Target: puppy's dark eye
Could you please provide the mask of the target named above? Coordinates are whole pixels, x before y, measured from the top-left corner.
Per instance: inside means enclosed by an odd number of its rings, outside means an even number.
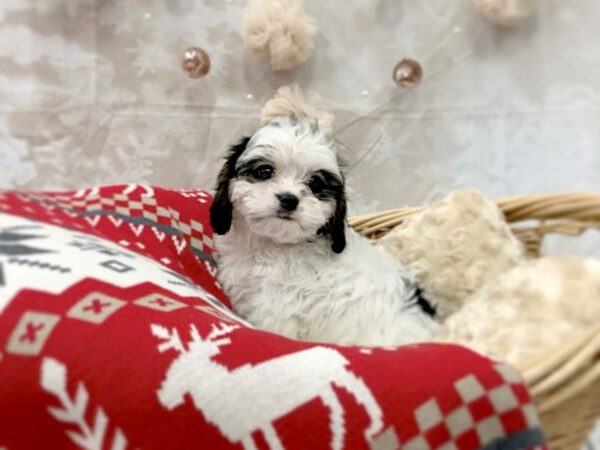
[[[309,180],[307,184],[313,193],[317,193],[322,191],[326,186],[325,183],[321,177],[314,175]]]
[[[271,178],[273,174],[273,169],[271,166],[267,165],[262,165],[257,167],[254,171],[254,177],[259,180],[266,180]]]

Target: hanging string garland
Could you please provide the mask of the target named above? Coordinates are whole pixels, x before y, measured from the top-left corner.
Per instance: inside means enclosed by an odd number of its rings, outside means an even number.
[[[314,48],[313,38],[317,31],[315,20],[304,12],[301,0],[249,0],[243,19],[243,34],[246,48],[256,56],[270,61],[273,70],[288,70],[306,61],[310,56]],[[263,123],[283,113],[299,110],[310,111],[305,117],[311,118],[326,132],[338,137],[355,123],[374,114],[394,101],[408,90],[417,86],[423,81],[438,77],[448,69],[447,63],[441,68],[431,67],[430,60],[434,59],[434,54],[444,50],[455,37],[460,35],[463,28],[477,18],[477,14],[472,14],[467,21],[452,28],[452,32],[445,38],[428,54],[420,56],[420,60],[428,66],[427,74],[424,78],[421,62],[406,58],[402,60],[394,67],[392,78],[399,88],[387,101],[364,113],[353,117],[332,129],[333,116],[329,114],[319,115],[325,111],[311,111],[312,98],[306,99],[296,88],[288,86],[278,92],[274,99],[266,105],[261,117]],[[537,12],[538,0],[473,0],[475,7],[490,21],[504,26],[515,25]],[[210,58],[202,49],[195,47],[186,50],[182,64],[185,71],[191,78],[200,78],[206,75],[210,69]],[[453,67],[476,53],[474,48],[452,58],[450,66]],[[357,160],[351,169],[367,157],[377,146],[380,136]],[[363,90],[362,95],[367,96],[369,91]],[[247,99],[252,100],[254,95],[248,94]],[[340,138],[340,145],[347,147]]]
[[[538,0],[473,0],[475,5],[487,19],[496,24],[503,26],[514,26],[522,22],[534,14],[538,8]]]
[[[242,29],[246,48],[256,56],[268,60],[274,71],[288,70],[306,61],[310,56],[314,48],[313,38],[317,31],[314,18],[304,12],[302,0],[249,0],[243,18]],[[515,25],[533,14],[538,7],[538,0],[472,0],[483,15],[493,22],[502,25]],[[393,69],[392,78],[396,85],[403,90],[414,88],[419,85],[423,77],[422,65],[414,59],[404,58]],[[209,55],[200,47],[190,47],[185,50],[182,62],[183,71],[191,78],[202,78],[210,72],[211,63]],[[305,102],[304,107],[312,102],[306,100],[297,86],[288,86],[278,93],[271,106],[273,110],[298,107]],[[320,125],[331,131],[331,120],[320,118]],[[340,132],[354,122],[356,118],[341,127]],[[461,26],[453,28],[453,34],[460,32]],[[368,91],[363,91],[363,96],[368,95]],[[270,109],[266,108],[268,117]]]
[[[421,65],[416,61],[412,59],[402,59],[394,68],[392,77],[395,83],[400,87],[405,89],[412,88],[418,85],[422,79],[423,73]]]
[[[259,58],[269,61],[274,71],[283,71],[291,69],[305,62],[310,56],[314,48],[313,37],[318,32],[314,18],[304,12],[302,0],[250,0],[244,13],[242,26],[242,30],[246,49]]]
[[[182,67],[185,73],[191,78],[197,79],[198,78],[202,78],[207,75],[210,70],[211,64],[209,55],[200,47],[189,47],[184,52],[182,63]]]

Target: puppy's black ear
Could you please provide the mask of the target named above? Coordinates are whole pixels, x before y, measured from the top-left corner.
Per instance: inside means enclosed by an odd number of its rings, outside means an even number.
[[[346,225],[347,205],[344,190],[338,195],[335,213],[331,219],[329,228],[332,241],[331,247],[334,253],[340,253],[345,249],[346,245],[345,229]]]
[[[230,180],[235,177],[235,168],[237,160],[247,147],[250,137],[244,137],[239,143],[231,147],[226,157],[225,162],[218,175],[216,191],[213,202],[210,209],[210,218],[213,229],[217,234],[222,235],[227,233],[231,227],[233,211],[233,206],[229,197],[229,190]]]

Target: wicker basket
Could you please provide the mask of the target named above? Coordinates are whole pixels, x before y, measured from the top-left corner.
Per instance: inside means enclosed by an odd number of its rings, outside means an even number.
[[[541,418],[543,426],[551,448],[555,450],[567,449],[580,450],[595,421],[600,418],[600,322],[582,337],[565,343],[540,357],[521,365],[519,369],[527,382]],[[575,236],[590,228],[600,228],[600,194],[590,193],[562,194],[499,198],[497,202],[515,234],[525,245],[529,256],[533,258],[540,256],[540,247],[544,236],[549,233],[559,233]],[[402,222],[404,218],[421,210],[423,208],[403,208],[351,218],[350,225],[356,230],[372,239],[377,239]]]

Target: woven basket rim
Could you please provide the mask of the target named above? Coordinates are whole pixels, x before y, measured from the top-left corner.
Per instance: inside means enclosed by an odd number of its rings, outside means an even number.
[[[495,198],[495,202],[504,214],[509,223],[530,220],[568,219],[588,223],[589,228],[600,227],[600,193],[588,191],[575,192],[525,195],[521,196],[507,196]],[[381,229],[382,219],[389,221],[395,219],[397,220],[423,210],[423,206],[408,206],[354,216],[349,219],[349,225],[364,234],[366,229],[377,226]]]

